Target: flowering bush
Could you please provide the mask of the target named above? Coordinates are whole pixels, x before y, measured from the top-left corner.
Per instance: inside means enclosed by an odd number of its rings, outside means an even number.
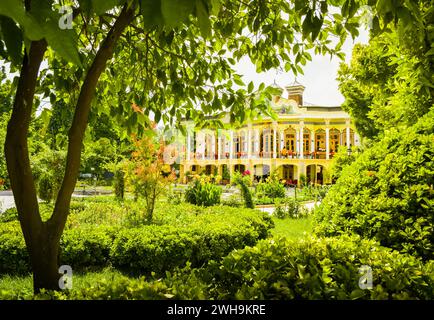
[[[277,198],[284,198],[285,196],[285,188],[283,184],[279,181],[278,174],[274,171],[266,180],[265,182],[261,182],[257,185],[256,190],[256,194],[257,198],[267,197],[272,199]]]
[[[151,135],[145,135],[140,139],[134,138],[135,149],[132,153],[132,158],[126,165],[126,181],[132,188],[136,199],[140,196],[144,198],[146,203],[145,219],[149,221],[152,219],[154,209],[157,198],[165,192],[170,184],[175,181],[176,175],[172,169],[163,162],[164,147],[161,142],[159,145],[154,142]]]

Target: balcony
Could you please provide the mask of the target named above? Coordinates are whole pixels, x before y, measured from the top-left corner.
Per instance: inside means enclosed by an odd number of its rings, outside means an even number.
[[[194,153],[190,153],[190,160],[219,160],[218,154],[213,152],[204,154],[199,152]],[[303,159],[319,159],[326,160],[326,152],[322,150],[311,152],[303,152]],[[292,151],[281,151],[276,154],[276,158],[281,159],[300,159],[300,154],[296,152]],[[250,159],[273,159],[273,152],[267,152],[262,151],[258,152],[251,152]],[[248,154],[247,152],[236,152],[232,154],[232,159],[249,159]],[[220,160],[230,159],[230,152],[220,153]],[[336,152],[329,152],[329,159],[332,159],[335,153]]]

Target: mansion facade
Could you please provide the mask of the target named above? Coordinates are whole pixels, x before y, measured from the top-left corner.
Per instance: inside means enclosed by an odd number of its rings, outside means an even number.
[[[355,131],[349,115],[339,107],[328,107],[303,104],[303,94],[305,87],[297,82],[295,82],[282,90],[282,96],[274,96],[272,103],[272,107],[278,116],[277,121],[265,116],[252,121],[239,128],[231,130],[187,130],[187,134],[183,156],[180,163],[180,179],[185,182],[188,177],[195,174],[219,174],[225,181],[236,171],[251,175],[255,179],[265,178],[272,172],[276,171],[281,179],[285,180],[287,184],[299,184],[303,174],[306,181],[316,184],[331,183],[330,168],[331,160],[341,145],[349,149],[360,144],[360,139]]]

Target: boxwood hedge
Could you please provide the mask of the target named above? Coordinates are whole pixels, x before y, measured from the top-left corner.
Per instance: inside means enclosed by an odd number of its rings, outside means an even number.
[[[172,206],[167,211],[167,216],[158,220],[156,224],[128,227],[112,211],[104,213],[104,205],[100,203],[97,209],[91,205],[73,213],[61,239],[60,264],[70,264],[75,271],[99,268],[111,265],[136,274],[144,274],[152,272],[160,274],[191,261],[194,266],[200,266],[208,260],[221,258],[226,255],[233,249],[255,244],[260,239],[266,238],[273,222],[270,217],[260,211],[220,206],[205,208],[189,205]],[[26,273],[30,271],[28,256],[18,221],[0,222],[0,274]],[[110,223],[104,224],[108,214]],[[115,208],[111,203],[105,209]],[[100,216],[101,220],[96,219],[95,215]]]

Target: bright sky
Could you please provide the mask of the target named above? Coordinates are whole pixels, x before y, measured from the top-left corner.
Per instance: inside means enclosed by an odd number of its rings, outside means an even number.
[[[308,61],[304,67],[304,75],[297,75],[297,81],[306,87],[304,94],[304,101],[312,104],[324,106],[339,106],[345,101],[338,88],[338,83],[336,80],[338,68],[341,61],[338,57],[333,57],[330,61],[330,56],[315,55],[311,51],[312,61]],[[294,82],[295,78],[291,72],[270,71],[257,74],[255,68],[248,58],[244,58],[240,62],[235,69],[244,76],[244,83],[254,82],[256,89],[262,81],[267,85],[271,85],[275,80],[278,85],[284,87]],[[368,31],[361,28],[359,37],[356,38],[354,42],[351,37],[348,38],[343,47],[346,57],[346,62],[350,62],[352,49],[355,43],[368,43]]]

